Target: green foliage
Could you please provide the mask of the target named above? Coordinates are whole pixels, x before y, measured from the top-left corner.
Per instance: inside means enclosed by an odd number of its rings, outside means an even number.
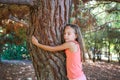
[[[108,34],[108,38],[111,39],[120,39],[120,31],[118,30],[109,30]]]
[[[6,44],[5,44],[2,56],[3,59],[13,60],[14,59],[19,60],[24,59],[28,59],[29,57],[28,51],[26,45],[26,43],[24,43],[20,45],[17,45],[8,43]]]
[[[5,34],[1,33],[0,36],[0,55],[2,55],[2,59],[13,60],[14,59],[18,60],[25,59],[30,59],[30,54],[29,56],[28,51],[26,43],[26,29],[22,28],[19,28],[19,30],[17,30],[17,33],[13,31],[8,33],[3,33]],[[2,32],[3,30],[3,28],[0,29]]]
[[[90,12],[96,20],[96,24],[92,30],[86,31],[84,35],[85,35],[85,42],[88,49],[91,49],[93,47],[100,49],[103,49],[107,51],[111,51],[109,52],[113,54],[120,54],[120,5],[119,3],[111,2],[97,2],[93,1],[93,2],[87,4],[86,7],[86,8],[90,10]],[[109,47],[110,45],[110,49]]]

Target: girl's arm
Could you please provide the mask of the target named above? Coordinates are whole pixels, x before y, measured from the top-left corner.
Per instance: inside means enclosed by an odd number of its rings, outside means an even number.
[[[53,46],[49,46],[45,45],[39,43],[37,39],[33,36],[32,37],[32,43],[40,48],[41,48],[48,51],[59,51],[63,50],[68,49],[72,46],[71,45],[70,43],[65,43],[61,45],[52,47]]]

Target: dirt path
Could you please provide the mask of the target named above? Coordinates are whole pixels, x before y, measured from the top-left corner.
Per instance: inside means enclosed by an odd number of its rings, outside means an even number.
[[[83,69],[84,67],[84,72],[85,72],[88,79],[89,80],[120,80],[120,65],[118,63],[114,63],[100,62],[94,62],[96,63],[90,62],[86,62],[85,64],[84,62]]]
[[[13,61],[2,61],[4,62],[0,64],[0,80],[36,80],[36,79],[33,67],[30,61],[15,61],[11,60]],[[94,63],[89,61],[83,64],[83,69],[88,79],[89,80],[120,80],[120,65],[115,63],[111,63],[99,62]]]
[[[30,61],[14,61],[16,60],[9,61],[5,60],[7,61],[3,61],[1,65],[0,63],[0,80],[36,80],[34,71],[33,66]]]

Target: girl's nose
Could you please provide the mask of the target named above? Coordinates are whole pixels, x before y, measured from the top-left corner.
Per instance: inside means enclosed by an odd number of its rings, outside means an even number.
[[[68,36],[66,35],[68,34],[64,34],[64,37]]]

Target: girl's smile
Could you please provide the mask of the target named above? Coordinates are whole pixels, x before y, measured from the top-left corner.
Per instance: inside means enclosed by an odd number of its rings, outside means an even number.
[[[65,29],[64,34],[64,38],[65,42],[72,41],[76,40],[77,37],[75,33],[75,30],[69,26],[68,25]]]

